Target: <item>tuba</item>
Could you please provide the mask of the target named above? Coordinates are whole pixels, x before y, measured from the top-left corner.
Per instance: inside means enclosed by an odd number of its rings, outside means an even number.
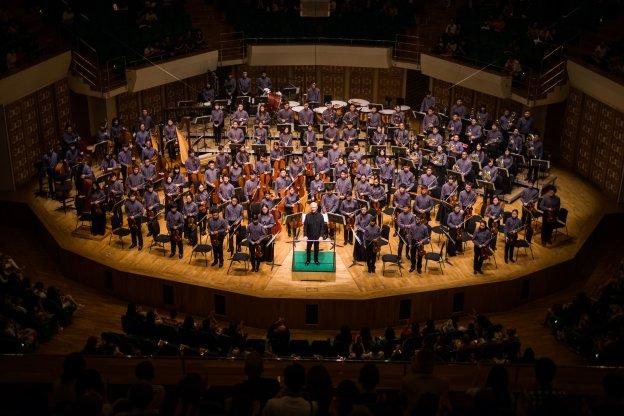
[[[487,182],[492,182],[492,175],[490,170],[482,170],[481,173],[481,175],[484,181]]]

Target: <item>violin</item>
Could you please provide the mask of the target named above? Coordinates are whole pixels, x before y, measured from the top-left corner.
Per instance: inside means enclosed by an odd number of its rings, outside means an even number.
[[[174,228],[171,232],[171,239],[176,242],[181,242],[182,240],[182,233],[180,229],[178,228]]]

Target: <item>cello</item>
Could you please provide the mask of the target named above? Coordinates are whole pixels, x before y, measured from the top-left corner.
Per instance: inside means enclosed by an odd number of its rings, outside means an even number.
[[[305,178],[303,174],[304,173],[300,173],[296,178],[293,184],[293,186],[295,189],[300,198],[303,198],[305,194],[306,196],[305,183]]]
[[[278,159],[273,162],[273,174],[272,178],[275,182],[279,176],[281,170],[285,169],[285,159],[281,158],[282,159]]]

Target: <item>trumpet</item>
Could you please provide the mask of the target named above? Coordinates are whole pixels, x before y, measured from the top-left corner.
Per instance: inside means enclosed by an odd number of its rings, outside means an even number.
[[[480,162],[479,158],[479,154],[476,151],[472,153],[471,152],[470,157],[469,155],[471,161],[476,162]]]

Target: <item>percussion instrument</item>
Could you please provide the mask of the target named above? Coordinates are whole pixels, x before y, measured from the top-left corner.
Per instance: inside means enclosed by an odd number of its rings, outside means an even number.
[[[315,109],[314,107],[315,118],[318,124],[322,122],[322,114],[326,108],[327,107],[316,107]]]
[[[366,107],[369,105],[369,101],[362,99],[355,98],[348,100],[348,104],[354,104],[358,110],[362,107]]]
[[[332,106],[336,112],[337,116],[338,117],[342,117],[343,113],[344,114],[347,103],[343,101],[336,100],[332,100],[331,102]]]
[[[299,113],[302,109],[303,111],[304,106],[298,105],[292,107],[294,120],[298,122],[299,120]]]
[[[281,105],[281,103],[282,97],[280,93],[274,92],[269,92],[268,94],[268,98],[267,107],[270,111],[274,112],[278,111]]]
[[[400,107],[400,111],[406,112],[407,113],[412,108],[409,106],[405,105],[401,105]]]
[[[296,101],[288,101],[290,108],[293,109],[295,107],[300,106],[300,102]]]
[[[364,106],[359,109],[360,115],[360,117],[359,118],[362,123],[366,124],[368,118],[368,114],[372,111],[371,110],[368,106]]]
[[[382,123],[385,125],[386,125],[390,124],[392,116],[395,112],[395,110],[389,109],[384,109],[379,111],[380,115],[381,114]]]

